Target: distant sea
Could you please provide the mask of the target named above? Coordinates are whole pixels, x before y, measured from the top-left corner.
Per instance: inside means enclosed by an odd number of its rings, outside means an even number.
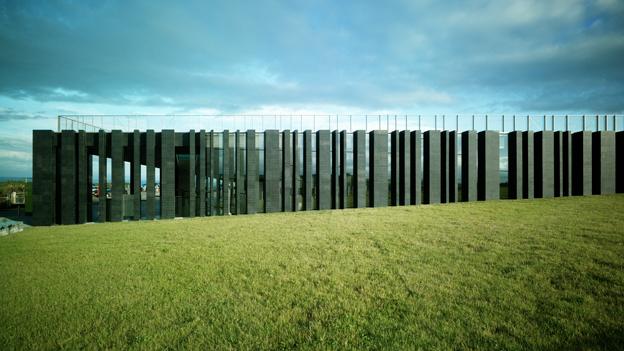
[[[25,181],[25,180],[29,182],[32,181],[32,177],[17,177],[11,176],[13,177],[0,176],[0,182],[5,181]]]

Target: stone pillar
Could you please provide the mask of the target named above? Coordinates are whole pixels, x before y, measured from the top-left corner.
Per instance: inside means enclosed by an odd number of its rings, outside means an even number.
[[[110,220],[113,222],[117,222],[123,220],[123,196],[125,192],[124,163],[124,134],[119,130],[113,130],[111,133],[111,175],[112,179],[110,215]]]
[[[559,197],[563,196],[563,135],[562,137],[563,132],[558,131],[553,133],[554,139],[554,196]]]
[[[61,133],[60,154],[61,158],[60,167],[60,214],[61,224],[76,224],[76,136],[74,130],[63,130]]]
[[[523,168],[522,172],[523,190],[523,198],[528,199],[534,198],[534,131],[525,131],[523,132],[522,157],[523,157],[522,162]]]
[[[145,148],[146,170],[146,219],[151,220],[155,218],[156,209],[155,208],[155,167],[156,145],[156,140],[154,131],[150,129],[145,132]]]
[[[312,132],[309,130],[305,130],[303,134],[303,149],[304,153],[303,158],[303,169],[304,173],[303,178],[303,210],[309,211],[313,209],[312,198],[312,154]]]
[[[386,207],[388,204],[388,133],[384,130],[377,130],[369,132],[369,173],[370,171],[369,180],[370,185],[369,189],[370,203],[371,207]]]
[[[440,175],[442,161],[441,156],[441,135],[440,131],[434,130],[429,130],[424,133],[424,168],[423,166],[424,176],[423,182],[424,184],[423,203],[428,204],[435,204],[440,203],[441,199],[441,173]]]
[[[140,220],[141,216],[141,157],[141,134],[138,130],[134,130],[131,138],[132,148],[131,146],[132,157],[130,173],[131,171],[131,180],[130,189],[132,194],[133,214],[132,218],[135,220]]]
[[[223,176],[222,185],[222,197],[223,215],[227,215],[231,214],[231,208],[230,204],[231,194],[231,178],[231,164],[232,166],[231,157],[231,150],[229,142],[229,130],[224,130],[222,135],[223,147],[223,167],[222,172]]]
[[[458,187],[457,180],[457,131],[449,131],[448,134],[448,202],[457,202],[457,191]]]
[[[32,219],[33,225],[40,226],[45,226],[54,224],[56,220],[56,198],[57,178],[56,169],[57,165],[56,158],[56,135],[53,131],[47,130],[33,130],[33,177],[32,192],[33,212]]]
[[[624,131],[616,132],[616,193],[624,193]]]
[[[198,212],[198,216],[203,217],[206,215],[206,133],[204,129],[201,129],[199,133],[198,139],[199,149],[198,163],[199,168],[197,184],[199,195],[199,203],[197,207]]]
[[[282,203],[281,207],[283,212],[292,212],[293,194],[293,186],[292,181],[293,177],[292,152],[292,143],[290,130],[284,130],[282,133],[282,194]]]
[[[562,192],[563,196],[572,196],[572,137],[570,132],[566,131],[567,132],[562,132],[562,188]]]
[[[215,158],[217,155],[215,137],[214,131],[212,129],[209,133],[208,138],[207,145],[208,143],[207,162],[208,185],[207,206],[207,211],[208,215],[212,216],[216,214],[215,208],[216,204],[216,199],[215,197],[218,168],[216,167],[218,162],[218,157]]]
[[[477,175],[477,132],[471,130],[462,132],[462,180],[461,184],[462,194],[462,201],[466,202],[469,201],[477,201],[477,186],[478,182]]]
[[[339,192],[339,208],[343,209],[347,207],[347,133],[344,129],[340,134],[340,163]]]
[[[301,185],[300,178],[300,169],[301,161],[299,155],[299,134],[298,130],[294,130],[292,134],[293,144],[292,156],[293,168],[292,177],[293,191],[292,208],[294,212],[299,210],[298,202],[299,204],[298,198],[299,190]]]
[[[108,221],[107,204],[107,150],[109,142],[109,135],[103,130],[99,130],[98,137],[98,144],[99,168],[98,172],[99,200],[98,207],[99,205],[99,215],[98,222],[104,222]]]
[[[83,223],[87,222],[88,214],[88,204],[91,193],[91,185],[89,181],[90,170],[89,163],[90,159],[88,156],[86,134],[84,130],[80,130],[77,134],[77,223]]]
[[[419,130],[410,132],[410,204],[417,205],[422,202],[422,182],[421,178],[422,166],[421,151],[422,149],[421,132]]]
[[[572,189],[573,195],[592,195],[592,134],[588,131],[583,131],[581,132],[576,132],[572,134]]]
[[[188,175],[189,193],[189,217],[195,217],[196,213],[196,199],[197,195],[196,190],[196,172],[195,168],[196,164],[196,159],[195,155],[196,148],[195,144],[196,136],[195,132],[192,128],[188,133],[189,137],[189,171]]]
[[[449,181],[449,136],[448,131],[441,131],[440,134],[440,199],[440,203],[448,203]]]
[[[265,178],[264,185],[265,209],[265,213],[277,212],[281,212],[281,191],[280,186],[281,170],[281,166],[279,142],[279,132],[276,130],[266,130],[264,140],[264,174]]]
[[[318,210],[331,209],[331,198],[330,153],[330,134],[329,130],[319,130],[317,133],[316,154],[317,158],[317,203]]]
[[[522,132],[518,131],[513,131],[508,134],[508,199],[521,199],[523,195],[523,153],[522,142],[523,144]]]
[[[92,193],[93,179],[93,155],[87,152],[87,193],[86,191],[87,199],[87,205],[86,222],[94,222],[93,213],[93,197]],[[96,140],[95,138],[91,140]]]
[[[400,160],[399,151],[399,132],[396,130],[390,133],[390,145],[391,143],[390,157],[390,205],[395,206],[399,205],[399,183],[400,165],[399,158]]]
[[[169,219],[174,218],[175,214],[175,134],[173,130],[161,130],[161,143],[160,194],[161,219]]]
[[[404,130],[399,133],[399,204],[403,206],[411,204],[411,156],[410,151],[411,147],[410,140],[410,130]]]
[[[499,151],[499,133],[495,131],[483,131],[478,133],[478,199],[482,201],[500,199]]]
[[[259,197],[259,155],[256,147],[255,130],[247,130],[246,135],[246,166],[247,170],[246,181],[246,200],[247,214],[253,214],[257,213]]]
[[[245,149],[243,148],[242,137],[241,132],[237,130],[235,137],[236,139],[236,147],[235,145],[236,154],[236,214],[242,214],[246,213],[245,204],[246,203],[245,199],[246,195],[245,188],[245,159],[244,155]]]
[[[340,148],[340,136],[338,131],[334,130],[331,134],[331,208],[336,210],[339,206],[339,174],[340,166],[339,162]]]
[[[553,131],[539,131],[534,134],[535,140],[535,198],[549,198],[554,196],[554,138]]]
[[[367,207],[366,184],[366,136],[364,130],[358,130],[353,133],[353,200],[355,208],[360,208]]]
[[[611,131],[599,131],[592,134],[592,167],[593,171],[592,174],[593,194],[615,194],[615,158],[615,132]]]

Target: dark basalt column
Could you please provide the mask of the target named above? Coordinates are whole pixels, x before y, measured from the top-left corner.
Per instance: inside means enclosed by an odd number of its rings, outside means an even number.
[[[523,198],[528,199],[534,198],[534,178],[535,174],[534,169],[534,131],[523,131],[522,159],[523,171],[522,175],[523,185]]]
[[[624,131],[616,132],[616,193],[624,193]]]
[[[423,166],[424,176],[423,182],[424,184],[423,203],[428,204],[435,204],[440,203],[441,199],[441,173],[440,175],[442,161],[441,156],[441,135],[440,131],[434,130],[429,130],[424,133],[424,168]]]
[[[292,211],[293,197],[293,170],[292,143],[290,130],[284,130],[282,133],[282,195],[283,193],[282,202],[282,211],[287,212]]]
[[[563,196],[563,139],[562,132],[553,132],[554,140],[554,196],[559,197]]]
[[[461,184],[462,192],[462,201],[466,202],[469,201],[477,201],[477,186],[478,182],[477,175],[477,135],[476,131],[466,131],[462,133],[462,180]]]
[[[199,149],[198,147],[199,154],[197,163],[199,167],[197,186],[199,194],[199,203],[197,207],[198,212],[198,216],[203,217],[206,215],[206,133],[204,129],[199,131],[198,141]]]
[[[229,130],[224,130],[222,135],[223,147],[223,165],[222,172],[223,176],[222,187],[222,197],[223,215],[231,214],[231,208],[230,204],[231,194],[231,173],[232,159],[231,161],[232,152],[229,141],[230,139]]]
[[[317,142],[316,144],[317,148],[316,152],[317,160],[317,206],[318,210],[331,209],[331,180],[330,171],[331,173],[330,164],[330,134],[329,130],[319,130],[317,133]]]
[[[440,203],[448,203],[449,181],[449,131],[441,131],[440,134],[440,199]]]
[[[312,132],[309,130],[305,130],[303,134],[303,173],[304,171],[303,180],[303,210],[309,211],[313,209],[312,198],[312,187],[313,183],[312,176]]]
[[[138,130],[134,130],[131,140],[132,140],[132,150],[131,173],[131,183],[130,185],[132,194],[133,212],[132,218],[135,220],[141,220],[141,134]]]
[[[381,130],[377,130],[369,132],[369,155],[370,159],[369,164],[369,173],[370,191],[369,191],[371,207],[384,207],[388,205],[388,176],[387,172],[388,168],[388,132]]]
[[[86,134],[84,130],[80,130],[77,134],[77,211],[77,223],[83,223],[87,222],[89,205],[88,205],[91,194],[91,182],[89,181],[90,175],[90,167],[88,163],[90,159],[87,152],[87,145]]]
[[[410,140],[410,130],[404,130],[399,133],[399,204],[404,206],[411,204],[411,155],[410,151],[411,147]]]
[[[155,218],[156,209],[155,206],[155,167],[156,145],[156,140],[154,130],[147,130],[145,136],[145,148],[146,170],[146,219],[151,220]]]
[[[422,149],[421,132],[419,130],[410,132],[410,204],[417,205],[422,202],[422,183],[421,179],[422,165],[421,151]]]
[[[297,130],[292,132],[293,145],[292,159],[293,164],[292,181],[293,187],[292,210],[297,212],[299,209],[298,202],[298,198],[299,190],[301,185],[300,178],[300,169],[301,161],[299,155],[299,134]]]
[[[247,130],[246,137],[246,163],[247,168],[246,185],[246,204],[248,214],[253,214],[257,213],[259,197],[259,155],[256,147],[255,130]]]
[[[518,131],[513,131],[508,134],[508,188],[509,186],[508,195],[509,199],[521,199],[523,194],[523,163],[522,132]]]
[[[175,214],[175,134],[173,130],[161,130],[161,146],[160,191],[161,213],[161,219],[169,219],[174,218]]]
[[[331,175],[331,208],[336,210],[339,206],[339,183],[340,161],[340,136],[338,131],[334,130],[331,134]]]
[[[483,131],[478,133],[478,199],[482,201],[489,200],[500,199],[500,186],[499,163],[499,133],[495,131]]]
[[[76,137],[74,130],[63,130],[61,133],[60,154],[61,158],[60,169],[60,214],[61,224],[76,224]]]
[[[457,202],[457,191],[458,187],[457,180],[457,131],[449,131],[448,134],[448,202]]]
[[[339,189],[339,208],[343,209],[347,207],[347,133],[344,129],[340,134],[340,166]]]
[[[390,175],[390,205],[395,206],[399,205],[399,182],[400,166],[399,161],[400,157],[399,152],[399,132],[396,130],[390,133],[390,142],[391,146],[390,155],[390,168],[391,166]]]
[[[264,147],[264,155],[265,179],[264,183],[265,211],[266,213],[277,212],[281,212],[281,191],[280,187],[281,169],[281,164],[279,142],[279,132],[276,130],[265,130]]]
[[[356,130],[353,135],[353,167],[354,171],[353,178],[353,192],[354,208],[362,208],[367,206],[366,185],[366,136],[364,130]]]
[[[593,194],[615,194],[615,162],[616,158],[615,153],[615,132],[611,131],[601,131],[592,133],[592,153],[593,173],[592,171]]]
[[[581,132],[576,132],[572,134],[572,187],[573,195],[592,195],[592,133],[588,131],[583,131]]]
[[[567,132],[562,132],[562,188],[563,196],[572,196],[572,137],[570,132],[566,131]]]
[[[238,130],[235,135],[236,141],[235,145],[236,157],[236,170],[235,168],[236,176],[236,205],[235,209],[237,214],[242,214],[246,213],[245,205],[246,201],[245,199],[246,195],[245,188],[245,156],[244,158],[245,149],[242,142],[244,135]]]
[[[111,193],[110,220],[113,222],[117,222],[123,220],[123,196],[125,192],[124,169],[124,136],[121,130],[113,130],[111,133],[111,170],[112,184]]]
[[[188,134],[189,136],[189,170],[188,174],[189,198],[189,217],[195,217],[196,205],[196,172],[195,167],[196,163],[195,150],[195,143],[196,135],[194,130],[190,130]]]
[[[56,159],[56,135],[53,131],[47,130],[33,130],[33,177],[32,192],[33,212],[32,219],[33,225],[42,226],[55,224],[56,220],[56,186],[57,179],[56,168],[57,164]]]
[[[553,131],[541,131],[535,133],[535,198],[549,198],[554,196],[554,144]]]

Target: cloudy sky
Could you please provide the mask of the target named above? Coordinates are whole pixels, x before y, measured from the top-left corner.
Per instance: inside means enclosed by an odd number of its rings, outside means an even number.
[[[620,0],[407,1],[222,1],[185,1],[183,7],[168,1],[56,1],[0,0],[0,176],[31,175],[31,133],[33,128],[55,129],[58,114],[192,114],[313,113],[514,114],[621,114],[624,110],[624,3]]]

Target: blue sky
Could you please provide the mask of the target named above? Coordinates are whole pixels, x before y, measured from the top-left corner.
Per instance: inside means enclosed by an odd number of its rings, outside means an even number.
[[[472,113],[511,114],[621,114],[624,110],[624,45],[624,1],[612,0],[584,1],[571,0],[457,1],[269,1],[239,2],[181,1],[10,1],[0,0],[0,176],[21,176],[31,174],[31,129],[55,129],[58,114],[209,113],[253,114],[258,113],[329,113],[468,114]]]

